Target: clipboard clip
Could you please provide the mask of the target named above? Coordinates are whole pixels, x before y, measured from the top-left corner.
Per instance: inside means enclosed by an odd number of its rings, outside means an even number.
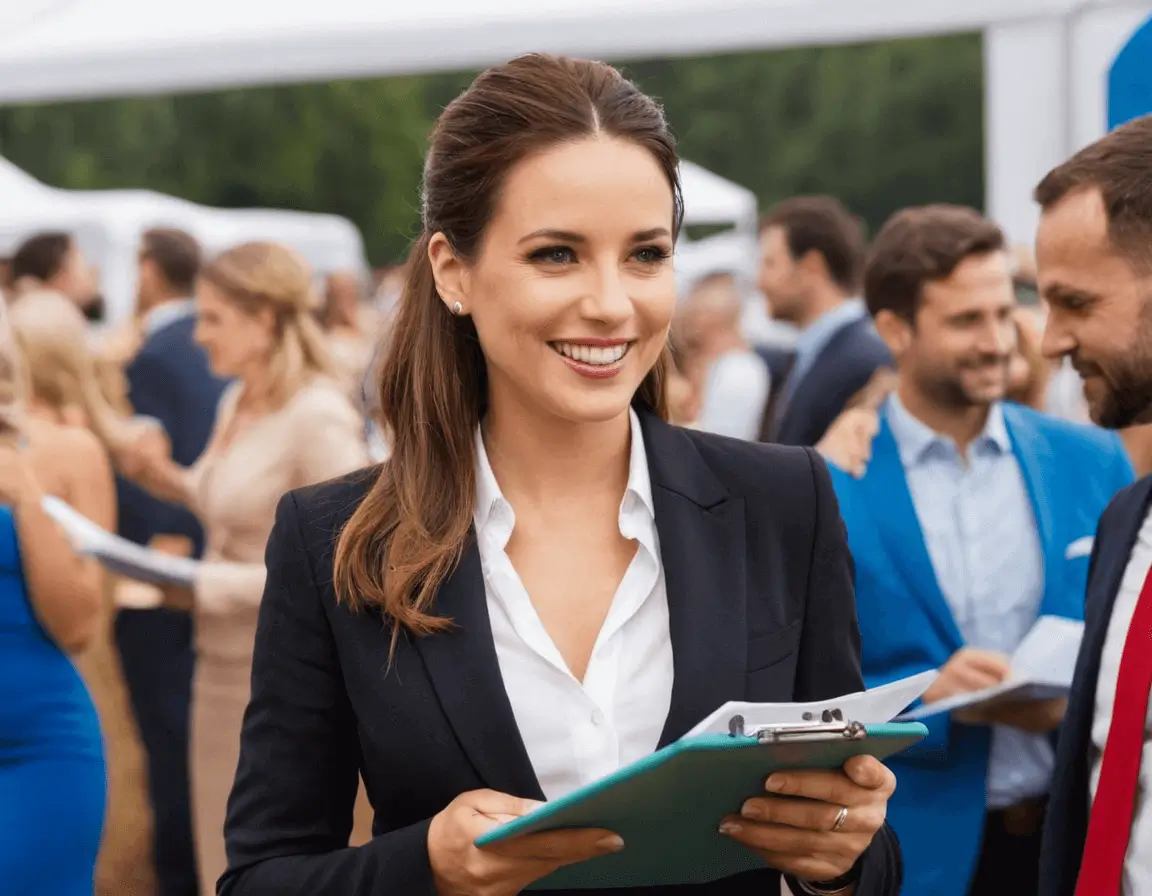
[[[812,721],[748,727],[742,715],[735,715],[729,721],[729,737],[755,737],[760,744],[787,742],[814,742],[846,739],[859,740],[866,737],[866,728],[862,723],[851,721],[845,722],[839,710],[825,710],[817,722],[813,713],[804,713],[805,717],[813,717]]]

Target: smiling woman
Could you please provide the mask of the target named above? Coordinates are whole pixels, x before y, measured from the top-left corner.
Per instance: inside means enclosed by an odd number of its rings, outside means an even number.
[[[819,700],[862,689],[850,559],[828,471],[813,451],[746,443],[678,429],[665,422],[669,327],[676,299],[671,257],[683,214],[674,142],[658,104],[605,64],[533,54],[490,69],[444,111],[431,138],[423,193],[423,225],[381,367],[379,394],[392,454],[383,466],[285,496],[267,548],[268,576],[256,640],[252,693],[226,831],[231,866],[220,883],[223,896],[359,893],[511,896],[562,866],[628,848],[612,830],[571,830],[532,835],[480,850],[474,841],[495,825],[637,760],[678,738],[727,700]],[[763,858],[763,869],[705,884],[661,888],[661,894],[696,896],[778,891],[782,871],[797,892],[895,896],[900,886],[898,846],[883,821],[893,775],[868,759],[836,773],[791,772],[787,797],[762,794],[742,807],[745,817],[707,819],[718,831]],[[358,849],[347,849],[358,770],[375,809],[374,840]]]

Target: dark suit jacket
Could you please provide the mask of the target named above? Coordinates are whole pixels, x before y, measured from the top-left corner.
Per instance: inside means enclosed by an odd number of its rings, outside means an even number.
[[[204,450],[214,425],[216,408],[226,383],[212,375],[205,354],[193,340],[194,318],[189,315],[166,324],[150,335],[126,370],[129,400],[135,413],[156,418],[164,427],[170,440],[174,461],[189,467]],[[192,538],[197,556],[202,549],[203,535],[197,518],[186,509],[160,500],[128,480],[117,476],[117,492],[119,512],[119,533],[135,543],[146,544],[155,534],[176,534]]]
[[[219,884],[221,896],[385,896],[433,896],[426,842],[430,819],[460,793],[485,788],[543,800],[510,707],[492,642],[479,555],[473,539],[438,597],[438,610],[459,624],[451,634],[400,640],[392,668],[388,668],[389,634],[378,613],[354,615],[336,602],[331,583],[333,541],[378,472],[372,469],[284,496],[267,549],[268,578],[256,635],[251,700],[243,726],[240,760],[225,829],[230,868]],[[814,452],[767,446],[677,429],[644,412],[642,420],[665,572],[674,660],[674,692],[660,745],[679,737],[726,701],[811,701],[863,689],[851,559],[828,471]],[[896,896],[902,878],[896,837],[885,827],[865,855],[859,896]],[[779,874],[768,868],[708,885],[659,888],[667,896],[719,896],[778,893]],[[347,848],[360,770],[375,812],[374,839],[360,848]],[[600,891],[643,896],[655,890]]]
[[[1072,896],[1075,891],[1088,826],[1091,732],[1095,709],[1095,696],[1102,654],[1113,607],[1120,584],[1152,495],[1152,477],[1146,477],[1117,493],[1102,515],[1097,530],[1090,560],[1085,611],[1085,630],[1064,721],[1060,730],[1056,763],[1042,845],[1040,891],[1045,896]]]
[[[769,401],[760,440],[789,445],[812,446],[816,445],[853,396],[864,387],[879,367],[892,366],[893,361],[886,347],[873,328],[870,318],[865,317],[847,324],[837,332],[816,357],[782,410],[782,415],[775,419],[781,399],[777,391],[786,387],[791,360],[784,364],[776,351],[764,359],[775,372],[772,384],[773,399]]]

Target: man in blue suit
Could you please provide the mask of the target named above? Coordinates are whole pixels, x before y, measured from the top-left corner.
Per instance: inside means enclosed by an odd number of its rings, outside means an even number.
[[[115,619],[115,636],[134,712],[148,761],[149,787],[154,817],[154,857],[160,896],[199,896],[192,835],[189,784],[189,716],[194,658],[192,619],[187,611],[160,606],[122,606]],[[139,309],[143,315],[144,342],[126,370],[130,401],[136,413],[158,419],[169,436],[173,458],[182,465],[191,465],[202,452],[210,436],[224,383],[211,374],[206,357],[194,340],[195,317],[192,296],[200,262],[200,249],[191,235],[172,229],[155,229],[144,233],[139,264]],[[203,547],[203,535],[195,517],[188,510],[160,501],[126,480],[118,478],[119,534],[139,544],[156,544],[159,539],[186,541],[191,555],[198,556]]]
[[[854,558],[865,677],[870,687],[937,667],[940,676],[923,698],[926,703],[991,686],[1006,677],[1010,657],[1040,614],[1082,619],[1090,540],[1105,504],[1134,474],[1116,435],[1060,421],[1003,401],[1008,381],[1008,365],[1015,338],[1010,267],[1001,230],[969,208],[930,206],[897,212],[876,237],[865,274],[865,298],[879,333],[897,361],[899,386],[883,407],[870,461],[862,477],[832,471]],[[891,763],[899,782],[888,816],[902,843],[907,896],[1036,896],[1041,827],[1054,763],[1053,735],[1063,715],[1063,701],[1035,701],[928,718],[929,738]]]
[[[1147,476],[1117,495],[1102,517],[1090,561],[1085,630],[1058,749],[1052,804],[1045,826],[1041,865],[1041,885],[1045,896],[1152,895],[1152,755],[1148,706],[1152,671],[1152,478]],[[1152,422],[1152,130],[1152,114],[1121,126],[1050,172],[1037,187],[1035,197],[1043,210],[1037,237],[1038,286],[1050,309],[1042,347],[1050,357],[1068,357],[1083,379],[1092,420],[1112,430]]]

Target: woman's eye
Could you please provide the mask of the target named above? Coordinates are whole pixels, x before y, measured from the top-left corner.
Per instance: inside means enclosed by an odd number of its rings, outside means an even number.
[[[661,247],[652,246],[640,248],[635,254],[635,256],[641,263],[648,264],[653,264],[661,262],[668,258],[669,253]]]
[[[575,256],[570,248],[562,246],[555,246],[553,247],[546,247],[536,251],[532,255],[533,260],[541,261],[546,263],[562,265],[570,263],[575,260]]]

